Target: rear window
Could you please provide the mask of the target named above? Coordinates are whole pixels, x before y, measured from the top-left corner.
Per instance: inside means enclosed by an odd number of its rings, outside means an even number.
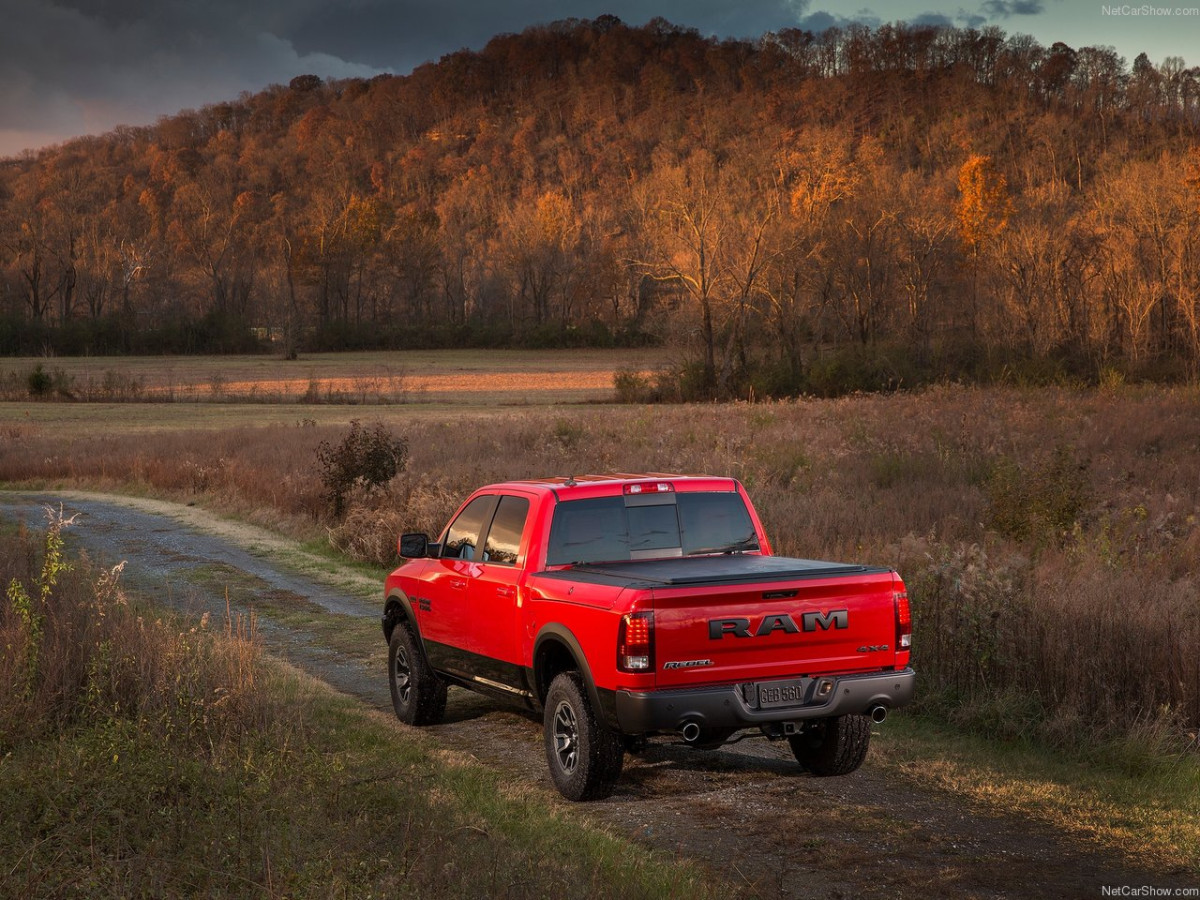
[[[654,495],[652,503],[645,502],[651,498],[618,496],[560,502],[556,507],[552,522],[547,561],[549,565],[585,563],[759,550],[753,525],[740,494],[733,492],[689,492],[676,494]]]

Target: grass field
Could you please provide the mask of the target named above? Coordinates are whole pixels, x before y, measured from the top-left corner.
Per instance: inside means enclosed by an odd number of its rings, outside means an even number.
[[[908,582],[916,621],[915,663],[921,675],[919,716],[903,731],[904,753],[926,762],[944,759],[953,745],[957,762],[926,767],[951,789],[998,808],[1011,807],[1044,770],[1043,784],[1062,785],[1022,802],[1048,820],[1108,816],[1196,867],[1200,830],[1200,653],[1200,390],[1123,387],[1102,391],[939,388],[915,394],[753,404],[674,406],[564,405],[560,392],[538,390],[531,381],[508,402],[486,392],[449,391],[438,401],[351,405],[225,402],[92,404],[61,402],[0,404],[0,481],[13,485],[92,488],[193,502],[380,565],[392,559],[395,536],[401,530],[437,531],[470,489],[492,480],[590,471],[651,470],[732,474],[746,482],[779,553],[895,565]],[[338,440],[349,420],[379,421],[409,443],[409,466],[384,492],[357,493],[344,520],[332,520],[314,464],[317,445]],[[450,375],[463,366],[477,382],[551,373],[556,379],[644,364],[627,353],[604,366],[582,354],[462,355],[430,356],[423,369]],[[321,370],[326,381],[358,377],[364,356],[354,354]],[[949,740],[920,722],[961,734],[965,742]],[[562,368],[546,373],[546,357],[561,361]],[[195,372],[224,363],[196,360]]]

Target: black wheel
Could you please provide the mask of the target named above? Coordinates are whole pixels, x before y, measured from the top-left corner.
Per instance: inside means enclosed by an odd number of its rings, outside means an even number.
[[[846,715],[839,717],[818,720],[808,723],[804,731],[788,738],[793,753],[797,761],[812,774],[819,776],[837,776],[849,774],[859,768],[866,756],[869,748],[871,723],[866,715]]]
[[[552,682],[545,701],[544,742],[552,781],[563,796],[572,801],[603,799],[611,794],[622,769],[624,752],[620,738],[598,719],[588,699],[583,679],[577,671],[560,673]]]
[[[415,636],[405,623],[395,625],[389,645],[389,682],[394,710],[400,720],[412,725],[429,725],[439,722],[444,714],[447,698],[447,686],[431,669]]]

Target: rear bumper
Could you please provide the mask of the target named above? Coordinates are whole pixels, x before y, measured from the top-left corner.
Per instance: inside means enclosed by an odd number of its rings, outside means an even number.
[[[757,708],[755,685],[730,685],[682,690],[645,692],[616,691],[615,710],[620,729],[625,734],[643,734],[678,730],[692,721],[702,728],[744,728],[779,722],[867,713],[878,706],[894,709],[909,704],[913,698],[915,674],[910,667],[899,671],[830,677],[833,687],[821,701],[792,706]]]

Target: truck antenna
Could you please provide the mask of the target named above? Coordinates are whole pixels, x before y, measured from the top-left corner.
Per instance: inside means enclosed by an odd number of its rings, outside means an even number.
[[[573,487],[577,485],[577,483],[574,478],[573,474],[568,476],[567,480],[565,481],[564,485],[569,487]]]

